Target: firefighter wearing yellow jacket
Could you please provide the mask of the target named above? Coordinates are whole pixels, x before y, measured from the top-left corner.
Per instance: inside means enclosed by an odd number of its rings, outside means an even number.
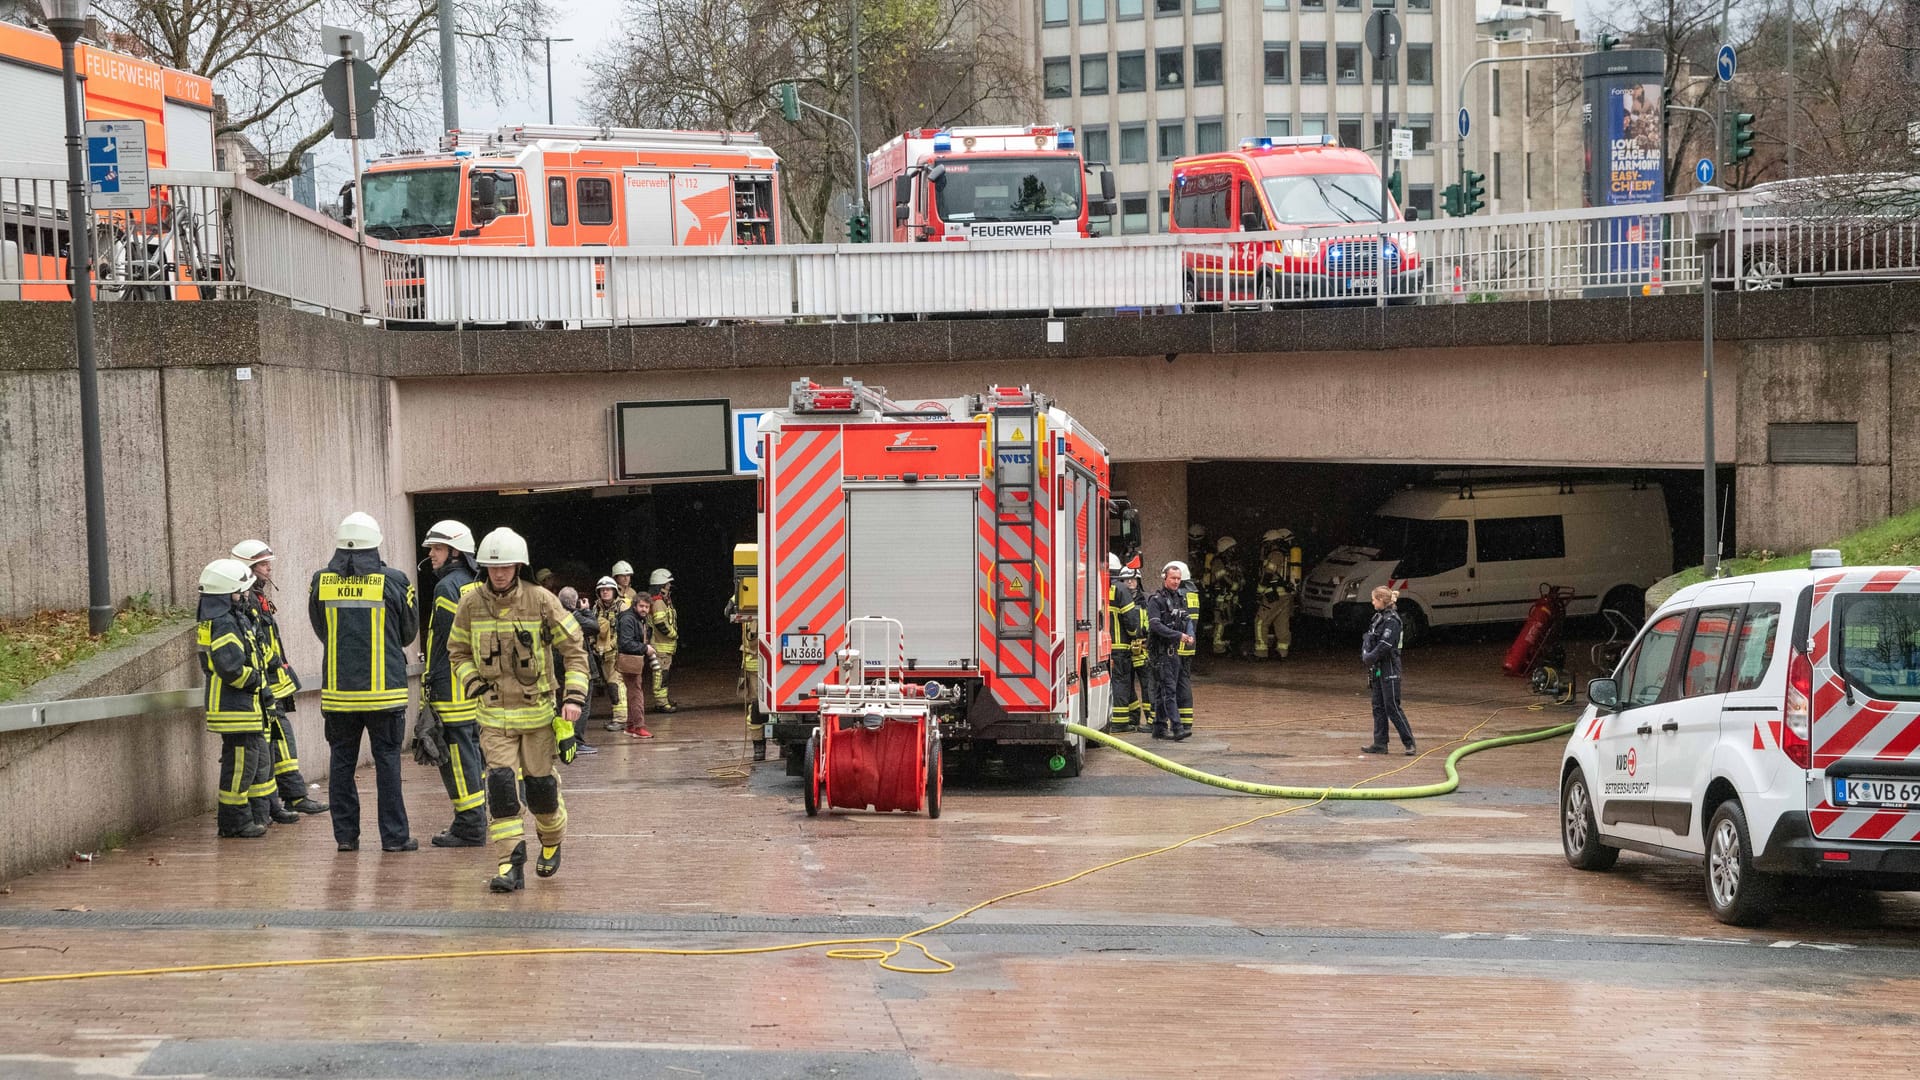
[[[321,706],[331,752],[329,785],[334,833],[339,851],[357,851],[360,834],[360,801],[355,775],[364,731],[371,746],[377,790],[377,820],[383,852],[417,851],[418,843],[411,835],[401,788],[401,756],[406,734],[404,715],[409,698],[406,646],[418,636],[416,593],[404,572],[382,562],[378,549],[383,537],[377,523],[367,513],[348,514],[337,529],[335,554],[327,566],[313,575],[308,608],[310,623],[326,648],[322,666]]]
[[[649,579],[651,595],[648,601],[649,620],[652,626],[652,640],[656,657],[654,664],[652,686],[656,709],[661,712],[671,713],[677,710],[669,698],[670,676],[678,642],[677,612],[672,599],[673,574],[665,569],[655,569]]]
[[[257,580],[246,595],[248,609],[259,637],[269,690],[266,706],[271,772],[277,790],[269,808],[272,821],[284,824],[298,821],[298,814],[321,814],[329,809],[328,804],[311,798],[306,780],[300,769],[296,740],[286,715],[293,712],[300,685],[288,660],[277,622],[277,608],[268,594],[273,585],[274,552],[264,541],[249,539],[233,546],[231,556],[245,564]]]
[[[1109,582],[1107,599],[1110,650],[1107,657],[1111,698],[1109,731],[1126,732],[1135,730],[1137,703],[1133,694],[1132,663],[1132,645],[1142,610],[1132,587],[1124,578],[1125,570],[1117,555],[1108,553]]]
[[[267,833],[269,798],[274,790],[266,737],[267,719],[262,697],[268,693],[265,662],[244,605],[255,578],[243,562],[229,558],[212,561],[200,574],[197,637],[198,654],[206,677],[205,711],[207,730],[221,736],[217,823],[218,835],[224,838],[259,838]]]
[[[573,726],[580,720],[589,689],[588,662],[582,635],[573,615],[547,589],[519,579],[519,570],[529,562],[526,541],[511,529],[498,528],[482,539],[475,559],[485,574],[480,587],[467,591],[459,603],[446,646],[454,678],[477,703],[481,747],[485,758],[488,805],[493,819],[488,833],[497,853],[498,872],[488,884],[497,893],[523,889],[526,848],[516,773],[524,777],[527,808],[533,812],[540,849],[535,873],[548,878],[558,872],[567,816],[553,757],[571,764],[579,744]],[[554,707],[555,657],[563,674],[563,703],[557,716]]]
[[[1282,528],[1267,531],[1262,538],[1260,549],[1261,562],[1257,582],[1258,609],[1255,624],[1255,658],[1266,659],[1273,654],[1284,660],[1288,657],[1291,643],[1291,622],[1294,600],[1302,579],[1302,552],[1290,530]]]

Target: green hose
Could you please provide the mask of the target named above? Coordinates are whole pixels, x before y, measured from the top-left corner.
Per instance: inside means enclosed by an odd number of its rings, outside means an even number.
[[[1433,797],[1453,793],[1461,781],[1455,764],[1462,758],[1484,750],[1545,740],[1570,733],[1576,725],[1571,722],[1533,731],[1486,738],[1463,745],[1450,752],[1444,763],[1447,779],[1426,785],[1373,789],[1324,787],[1320,788],[1270,785],[1216,776],[1167,759],[1104,732],[1070,722],[1065,725],[1069,731],[1187,779],[1246,794],[1264,797],[1290,799],[1366,800],[1391,800]]]

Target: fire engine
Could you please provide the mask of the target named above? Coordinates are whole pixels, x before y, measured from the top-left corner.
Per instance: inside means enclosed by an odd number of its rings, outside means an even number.
[[[1085,745],[1063,722],[1104,728],[1109,717],[1106,540],[1110,484],[1108,452],[1084,427],[1045,397],[1023,388],[998,387],[954,403],[895,404],[881,390],[850,379],[831,389],[804,379],[791,384],[789,407],[767,413],[760,422],[759,540],[761,705],[786,753],[789,775],[799,775],[805,745],[819,721],[820,687],[833,684],[850,619],[872,617],[899,620],[904,640],[895,661],[935,705],[942,745],[957,755],[996,755],[1017,769],[1074,776],[1083,763]]]
[[[917,130],[895,137],[868,156],[869,214],[879,224],[874,238],[894,242],[1091,236],[1089,218],[1111,216],[1115,197],[1113,176],[1103,163],[1087,163],[1081,156],[1072,127],[1034,126],[983,126]],[[1086,175],[1098,174],[1099,195],[1087,195]]]
[[[454,129],[443,138],[439,152],[401,154],[373,160],[362,177],[366,232],[377,238],[422,244],[517,246],[700,246],[779,243],[780,162],[777,154],[753,133],[523,125],[488,131]]]
[[[19,281],[18,298],[67,300],[70,296],[66,253],[69,247],[64,99],[60,45],[54,36],[0,21],[0,156],[10,161],[58,169],[55,179],[0,178],[0,282]],[[150,168],[210,171],[216,168],[212,84],[207,78],[82,42],[75,46],[85,120],[144,121]],[[143,211],[99,212],[95,217],[96,276],[101,297],[195,298],[197,287],[161,284],[218,277],[218,254],[207,250],[218,231],[211,220],[216,208],[175,199],[175,193],[162,186],[153,191],[153,206]]]

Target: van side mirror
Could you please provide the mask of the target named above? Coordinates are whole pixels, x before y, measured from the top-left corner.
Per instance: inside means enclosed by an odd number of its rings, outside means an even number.
[[[903,203],[897,203],[894,208],[894,219],[896,225],[903,226],[907,224],[910,218],[910,205]]]
[[[1266,223],[1262,212],[1258,207],[1244,208],[1241,214],[1240,227],[1242,232],[1260,232],[1265,230]]]
[[[1100,182],[1101,198],[1110,205],[1117,199],[1117,188],[1114,174],[1109,170],[1103,168],[1100,174]]]
[[[937,187],[943,184],[946,173],[944,165],[937,162],[928,168],[926,174],[929,183]]]
[[[349,225],[353,223],[355,214],[354,193],[354,185],[349,182],[342,186],[339,192],[339,201],[342,222]]]
[[[911,203],[912,177],[904,174],[894,179],[894,202],[896,206],[905,207]]]
[[[1588,685],[1588,697],[1591,704],[1604,711],[1610,712],[1617,711],[1619,707],[1618,684],[1616,679],[1609,677],[1591,679]]]
[[[472,180],[472,219],[477,224],[485,224],[498,216],[498,180],[492,173],[474,173]]]
[[[1404,214],[1404,220],[1408,222],[1413,222],[1419,220],[1419,209],[1416,207],[1405,207]]]

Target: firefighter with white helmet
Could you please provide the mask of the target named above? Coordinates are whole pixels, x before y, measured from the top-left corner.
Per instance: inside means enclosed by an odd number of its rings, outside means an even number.
[[[1116,678],[1127,684],[1126,692],[1132,703],[1130,723],[1135,731],[1149,726],[1152,720],[1154,695],[1149,647],[1151,636],[1148,624],[1147,599],[1137,558],[1122,569],[1121,578],[1136,597],[1135,623],[1128,640],[1127,655],[1118,659],[1123,666],[1115,671]]]
[[[286,653],[277,622],[277,609],[268,595],[272,583],[275,554],[266,542],[249,538],[233,546],[231,556],[245,564],[256,580],[246,595],[244,605],[258,637],[270,692],[263,701],[268,721],[268,745],[276,793],[270,801],[270,820],[284,824],[296,822],[300,813],[314,814],[328,811],[329,804],[310,798],[308,784],[300,769],[296,740],[286,716],[295,709],[295,699],[300,687]]]
[[[678,643],[677,613],[672,598],[673,574],[662,567],[653,571],[649,579],[650,592],[648,612],[653,635],[652,642],[655,656],[652,685],[655,706],[658,711],[670,714],[676,710],[669,697],[670,676]]]
[[[618,638],[618,617],[629,605],[630,589],[624,593],[613,575],[600,577],[595,587],[592,612],[600,630],[594,638],[593,650],[612,704],[612,711],[605,730],[617,731],[625,728],[626,701],[623,680],[616,671],[616,662],[619,655]],[[617,563],[615,569],[626,564]]]
[[[623,605],[631,606],[635,603],[638,594],[631,584],[634,571],[632,564],[625,560],[618,560],[610,569],[609,575],[614,581]]]
[[[364,732],[371,744],[377,790],[378,822],[383,852],[415,851],[401,789],[401,754],[406,736],[405,713],[409,698],[406,646],[416,639],[418,628],[415,590],[404,572],[382,562],[378,549],[383,535],[373,517],[356,511],[339,523],[334,558],[312,577],[308,607],[310,624],[323,643],[321,705],[331,751],[329,785],[333,827],[339,851],[357,851],[360,834],[360,807],[355,774]]]
[[[1202,623],[1202,609],[1201,592],[1187,562],[1177,561],[1168,565],[1178,568],[1180,575],[1179,590],[1188,610],[1189,632],[1178,648],[1178,666],[1173,698],[1177,703],[1177,712],[1165,718],[1174,737],[1184,737],[1191,734],[1194,716],[1194,709],[1191,685],[1192,670]],[[1155,667],[1155,679],[1160,677],[1160,669]],[[1157,706],[1155,724],[1160,723]]]
[[[1302,552],[1289,528],[1276,528],[1263,533],[1259,554],[1260,562],[1256,584],[1258,605],[1254,629],[1256,658],[1265,659],[1272,655],[1285,660],[1289,653],[1291,641],[1291,620],[1295,597],[1302,579]]]
[[[1211,651],[1216,656],[1226,655],[1230,649],[1232,635],[1240,613],[1246,577],[1237,554],[1237,540],[1231,536],[1221,536],[1217,542],[1204,584],[1212,612]]]
[[[1138,707],[1133,691],[1133,643],[1143,632],[1144,611],[1131,583],[1125,579],[1125,569],[1117,554],[1109,553],[1107,559],[1109,582],[1107,593],[1110,650],[1107,657],[1111,693],[1110,730],[1122,733],[1135,730]]]
[[[1154,704],[1152,734],[1154,738],[1184,739],[1192,733],[1190,725],[1183,726],[1179,719],[1183,714],[1190,715],[1190,703],[1184,711],[1177,695],[1183,683],[1182,667],[1190,653],[1183,655],[1181,650],[1190,649],[1195,639],[1195,624],[1183,586],[1186,580],[1186,564],[1176,561],[1165,564],[1162,573],[1162,586],[1148,599],[1149,648],[1154,667]]]
[[[244,562],[229,557],[210,562],[200,574],[196,637],[199,658],[206,677],[204,709],[207,729],[221,737],[217,822],[220,838],[258,838],[266,834],[274,785],[266,736],[268,724],[264,701],[270,697],[270,675],[259,641],[245,612],[247,594],[256,580]]]
[[[493,892],[512,892],[523,888],[526,848],[517,775],[524,777],[526,807],[533,812],[540,849],[535,873],[549,878],[558,872],[567,816],[553,757],[571,764],[579,744],[573,727],[581,718],[589,687],[587,655],[578,623],[551,592],[518,576],[529,560],[526,541],[511,529],[497,528],[480,541],[476,560],[486,574],[480,586],[467,591],[458,605],[447,645],[453,676],[468,697],[476,701],[481,746],[485,760],[487,800],[493,819],[488,832],[497,854],[498,873],[488,883]],[[562,703],[556,715],[554,685],[557,658],[562,682]]]
[[[448,644],[460,601],[478,585],[478,570],[473,558],[477,547],[471,529],[462,522],[448,519],[433,524],[423,542],[436,577],[430,606],[423,621],[425,666],[421,681],[424,700],[414,731],[413,746],[416,763],[437,766],[455,814],[449,828],[435,835],[430,842],[437,847],[484,846],[486,835],[484,768],[477,727],[477,705],[453,676]]]

